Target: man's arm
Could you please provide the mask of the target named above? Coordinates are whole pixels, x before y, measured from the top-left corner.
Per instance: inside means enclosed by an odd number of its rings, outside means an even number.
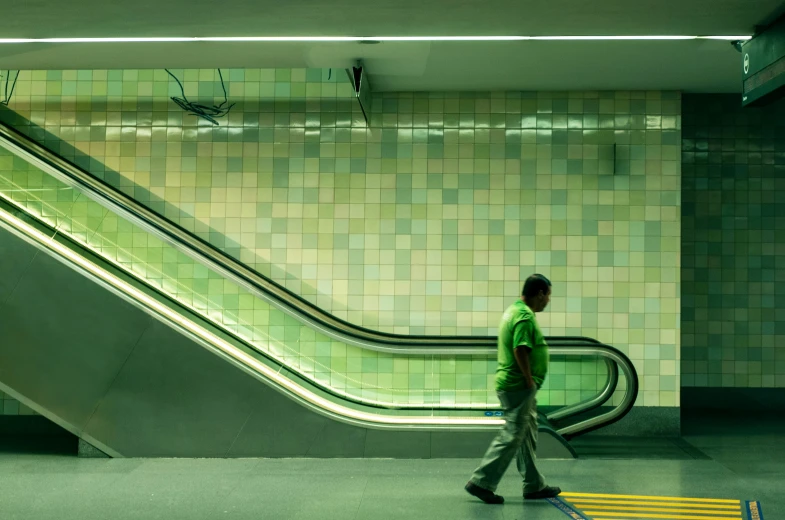
[[[531,350],[534,346],[533,339],[533,326],[531,320],[521,320],[514,325],[513,332],[513,352],[517,363],[523,375],[526,388],[529,389],[536,387],[531,372],[530,356]]]
[[[535,388],[535,384],[532,377],[530,363],[530,350],[525,346],[519,346],[514,349],[514,355],[520,369],[523,374],[527,389]]]

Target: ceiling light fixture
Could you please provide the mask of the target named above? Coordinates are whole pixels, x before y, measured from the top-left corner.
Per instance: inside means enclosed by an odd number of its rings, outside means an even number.
[[[442,41],[459,42],[536,41],[650,41],[701,40],[748,41],[752,36],[702,36],[658,35],[592,36],[585,36],[364,36],[360,37],[348,36],[263,36],[231,37],[106,37],[36,38],[0,38],[0,44],[50,43],[55,44],[90,43],[177,43],[200,42],[257,42],[280,43],[304,43],[315,42],[329,43],[352,42],[360,43],[369,41],[378,42],[437,42]]]

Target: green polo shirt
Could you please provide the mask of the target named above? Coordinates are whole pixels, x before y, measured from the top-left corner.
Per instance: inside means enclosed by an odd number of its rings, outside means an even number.
[[[525,389],[526,385],[522,372],[514,356],[514,349],[519,347],[529,349],[530,365],[533,380],[541,388],[547,374],[549,357],[548,348],[538,324],[534,313],[523,301],[518,300],[505,311],[499,327],[498,344],[498,366],[496,376],[496,391],[512,391]]]

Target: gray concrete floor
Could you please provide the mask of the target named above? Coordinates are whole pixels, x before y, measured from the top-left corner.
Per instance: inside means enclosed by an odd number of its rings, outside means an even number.
[[[68,453],[31,449],[0,449],[0,519],[70,520],[109,519],[318,519],[322,520],[377,519],[506,519],[555,520],[567,517],[546,502],[522,503],[519,479],[512,467],[498,491],[508,499],[504,507],[483,505],[461,490],[478,460],[319,460],[315,459],[245,460],[78,459]],[[780,496],[785,484],[785,430],[766,422],[740,428],[729,422],[689,433],[681,440],[628,439],[595,437],[580,441],[584,459],[565,461],[541,461],[541,467],[551,483],[573,492],[761,500],[766,520],[785,519],[785,500]],[[636,451],[641,456],[629,459]]]

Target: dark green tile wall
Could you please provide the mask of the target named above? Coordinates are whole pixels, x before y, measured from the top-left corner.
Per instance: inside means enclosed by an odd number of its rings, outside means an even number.
[[[689,387],[785,387],[785,100],[763,108],[742,108],[739,95],[685,95],[683,99],[682,230],[682,328],[682,385]]]

